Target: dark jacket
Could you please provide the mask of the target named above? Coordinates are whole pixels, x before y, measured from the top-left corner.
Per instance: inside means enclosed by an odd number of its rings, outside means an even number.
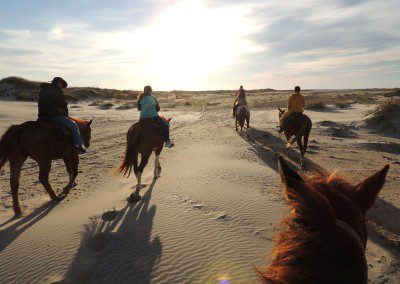
[[[68,116],[68,106],[67,108],[68,103],[62,90],[56,86],[52,84],[47,83],[43,83],[41,86],[41,90],[39,94],[38,107],[39,112],[38,117],[53,118],[57,116],[63,115]]]

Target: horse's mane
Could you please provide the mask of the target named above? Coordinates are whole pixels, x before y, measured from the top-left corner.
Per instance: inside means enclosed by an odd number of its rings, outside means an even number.
[[[80,124],[82,125],[87,123],[87,121],[85,120],[74,117],[70,117],[72,116],[68,117],[75,122],[75,123]]]
[[[290,200],[293,210],[285,217],[281,221],[279,227],[280,231],[275,239],[276,245],[272,253],[272,262],[270,266],[266,268],[257,268],[257,272],[264,279],[265,283],[317,283],[326,276],[326,270],[321,269],[323,263],[321,256],[326,255],[333,251],[337,248],[334,237],[335,223],[335,217],[333,209],[328,200],[322,192],[329,191],[333,195],[350,195],[353,191],[353,186],[347,182],[344,178],[336,173],[332,173],[327,177],[319,174],[315,174],[304,178],[305,184],[303,189],[293,190],[286,191],[287,195],[285,199]],[[302,194],[298,193],[302,190]],[[319,261],[322,263],[315,263]]]

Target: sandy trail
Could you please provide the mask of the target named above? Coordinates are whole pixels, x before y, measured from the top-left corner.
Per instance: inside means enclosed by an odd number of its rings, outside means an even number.
[[[6,208],[0,216],[0,282],[12,283],[215,283],[220,276],[231,279],[233,283],[255,283],[254,265],[267,264],[266,256],[273,246],[274,224],[284,213],[286,208],[278,185],[277,154],[284,154],[295,163],[299,157],[296,149],[285,151],[283,141],[275,133],[276,110],[254,111],[252,117],[253,130],[239,136],[233,129],[233,124],[226,112],[214,111],[199,112],[170,110],[164,114],[173,116],[173,136],[177,146],[172,150],[164,150],[161,156],[162,176],[157,180],[152,180],[153,158],[143,174],[147,185],[141,192],[143,199],[136,205],[127,204],[126,198],[133,190],[135,179],[112,176],[111,172],[117,165],[125,144],[125,133],[137,114],[131,110],[118,111],[114,110],[100,111],[93,107],[82,106],[73,110],[74,115],[95,119],[92,146],[88,154],[82,157],[78,185],[65,200],[56,206],[48,202],[48,198],[37,182],[37,167],[31,162],[26,164],[22,180],[21,195],[26,215],[18,219],[13,218],[9,208],[10,202],[7,171],[1,178],[1,201]],[[358,179],[367,175],[386,161],[379,151],[366,149],[362,143],[376,140],[375,136],[356,130],[357,137],[350,140],[354,146],[343,150],[344,139],[333,140],[326,132],[326,127],[318,125],[318,121],[330,120],[348,123],[361,119],[369,107],[362,106],[352,111],[344,111],[336,117],[331,113],[309,113],[315,123],[308,158],[308,169],[326,168],[331,170],[339,166]],[[399,214],[399,195],[393,190],[398,182],[396,175],[390,175],[385,191],[369,216],[371,238],[368,247],[367,256],[370,267],[370,278],[373,283],[386,280],[392,283],[399,276],[396,245],[400,226],[389,214]],[[22,122],[33,115],[32,104],[9,102],[0,112],[0,129],[2,133],[11,121]],[[52,183],[58,190],[66,183],[65,170],[56,162],[52,174]],[[346,157],[346,163],[334,159],[335,155]],[[379,137],[389,144],[391,137]],[[396,163],[391,171],[400,172]],[[15,108],[24,110],[16,115]]]

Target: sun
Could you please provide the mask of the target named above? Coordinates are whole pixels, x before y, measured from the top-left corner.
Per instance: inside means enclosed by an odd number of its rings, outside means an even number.
[[[165,90],[170,89],[204,89],[207,84],[207,80],[211,78],[217,78],[218,74],[225,71],[244,60],[246,55],[259,50],[258,46],[249,39],[249,35],[253,34],[260,28],[249,15],[249,10],[242,6],[212,7],[206,1],[196,0],[194,1],[181,1],[165,8],[146,25],[129,32],[110,34],[100,46],[107,46],[111,49],[118,49],[133,64],[124,64],[123,69],[126,75],[131,77],[141,84],[151,84]]]
[[[55,27],[52,32],[54,32],[52,33],[58,36],[61,36],[63,32],[62,28],[60,27]]]
[[[241,55],[252,51],[255,47],[244,37],[253,31],[253,25],[244,12],[234,8],[209,8],[204,1],[184,1],[164,11],[155,21],[151,29],[157,40],[153,41],[152,65],[155,75],[162,80],[162,85],[177,85],[189,88],[199,88],[202,80],[214,75],[223,69],[238,63]]]

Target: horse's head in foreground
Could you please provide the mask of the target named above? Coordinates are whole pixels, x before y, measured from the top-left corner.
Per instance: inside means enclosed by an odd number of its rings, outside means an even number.
[[[72,117],[69,118],[72,120],[78,125],[80,133],[81,134],[83,143],[86,148],[90,147],[91,133],[91,125],[93,120],[88,121]]]
[[[319,174],[307,177],[301,176],[287,164],[283,158],[279,156],[279,170],[284,190],[285,197],[292,210],[283,220],[281,231],[277,236],[271,265],[265,269],[257,269],[265,283],[367,283],[367,265],[364,252],[367,240],[367,233],[364,214],[371,208],[384,183],[390,165],[385,166],[379,171],[357,184],[352,184],[335,173],[326,175]]]

